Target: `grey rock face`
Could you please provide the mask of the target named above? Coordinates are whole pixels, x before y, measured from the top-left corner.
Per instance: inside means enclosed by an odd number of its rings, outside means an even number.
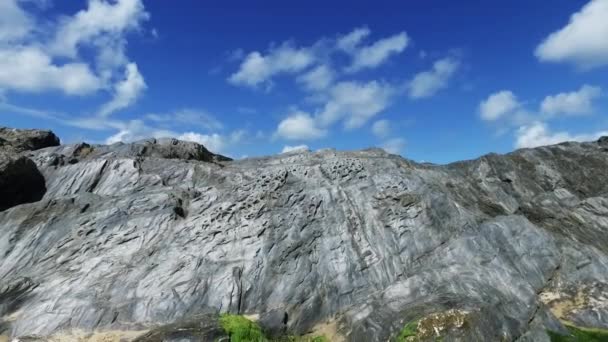
[[[608,328],[608,154],[605,139],[589,143],[570,143],[518,151],[504,156],[488,155],[479,159],[442,166],[414,163],[376,149],[355,152],[317,151],[229,162],[194,144],[170,141],[154,141],[106,146],[70,145],[47,148],[29,153],[46,180],[47,193],[37,203],[23,204],[0,213],[0,315],[10,336],[45,335],[72,328],[128,330],[136,324],[150,327],[184,321],[210,310],[257,315],[273,329],[284,329],[303,335],[325,321],[333,321],[346,341],[382,341],[396,335],[405,323],[433,315],[438,321],[456,311],[465,328],[444,330],[447,340],[547,340],[546,329],[562,331],[561,319],[583,325]],[[28,280],[15,296],[14,284]],[[6,298],[21,298],[8,306]]]
[[[97,146],[96,153],[92,156],[109,156],[129,158],[137,157],[141,158],[145,157],[202,161],[209,162],[213,162],[230,161],[230,158],[209,152],[203,145],[192,142],[181,141],[174,139],[162,138],[164,139],[151,139],[129,144],[124,144],[120,143],[110,146]]]

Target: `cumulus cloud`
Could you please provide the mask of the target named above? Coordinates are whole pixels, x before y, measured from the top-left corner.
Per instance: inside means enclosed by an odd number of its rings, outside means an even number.
[[[555,115],[559,114],[574,115],[588,114],[593,112],[593,100],[594,100],[601,96],[601,88],[587,85],[584,85],[577,91],[565,93],[560,93],[556,95],[546,97],[541,104],[541,111],[546,114]]]
[[[33,20],[28,14],[19,7],[16,0],[4,0],[0,2],[0,42],[8,42],[24,38],[33,28]]]
[[[301,75],[296,80],[303,85],[305,89],[312,91],[320,91],[325,89],[329,87],[333,81],[334,77],[333,71],[326,65],[319,65],[313,69]]]
[[[100,0],[89,0],[88,8],[80,11],[71,17],[67,17],[63,19],[50,46],[51,51],[56,55],[75,57],[78,52],[78,46],[82,44],[89,44],[99,38],[115,37],[120,40],[124,32],[139,28],[140,23],[149,18],[149,14],[145,11],[144,6],[141,0],[119,0],[111,2]]]
[[[317,127],[315,121],[308,113],[297,111],[286,118],[279,123],[275,136],[291,140],[311,140],[324,137],[328,132],[324,129]]]
[[[278,47],[270,49],[266,55],[256,51],[249,53],[242,62],[238,71],[230,76],[228,81],[233,84],[254,87],[268,81],[274,76],[283,73],[294,73],[299,72],[310,66],[315,61],[315,57],[310,48],[295,48],[289,43],[284,43]]]
[[[400,33],[386,38],[381,39],[370,45],[359,48],[354,51],[352,64],[345,70],[348,72],[356,72],[368,68],[374,68],[384,63],[390,56],[401,53],[408,46],[409,38],[405,32]]]
[[[181,140],[195,142],[205,146],[209,150],[216,153],[226,153],[229,148],[242,141],[245,135],[245,131],[239,130],[235,131],[228,135],[224,135],[216,133],[208,134],[203,134],[191,131],[181,133],[171,130],[158,128],[148,125],[142,120],[132,120],[127,122],[115,121],[111,121],[105,124],[118,130],[118,132],[107,138],[105,144],[111,144],[119,142],[131,142],[149,138],[175,138]]]
[[[348,53],[353,53],[359,45],[371,32],[368,27],[361,27],[355,29],[349,33],[338,38],[336,44],[337,48]]]
[[[608,64],[608,24],[608,0],[592,0],[587,4],[578,12],[572,15],[568,24],[561,29],[549,35],[536,49],[535,54],[539,60],[546,62],[565,62],[572,63],[583,69],[590,69]]]
[[[406,144],[405,140],[401,138],[394,138],[384,142],[381,146],[381,148],[385,150],[386,152],[394,154],[401,154]]]
[[[331,125],[340,120],[344,120],[344,127],[347,129],[354,129],[362,126],[377,114],[383,111],[389,104],[395,92],[392,86],[388,84],[372,81],[365,83],[350,81],[347,81],[338,83],[329,89],[329,99],[318,117],[321,126],[325,127]]]
[[[229,143],[225,137],[221,135],[216,133],[210,134],[203,134],[192,132],[188,132],[178,135],[176,138],[180,140],[195,142],[204,146],[210,151],[216,153],[223,153]]]
[[[148,138],[163,138],[174,137],[176,133],[169,130],[160,129],[151,127],[145,124],[144,120],[132,120],[124,123],[120,121],[109,123],[110,126],[113,126],[118,129],[118,132],[112,135],[105,140],[105,144],[113,144],[119,142],[124,142],[126,143],[140,140]]]
[[[21,8],[19,0],[5,0],[0,5],[0,88],[9,91],[28,92],[61,91],[68,95],[86,95],[102,90],[111,90],[113,98],[100,109],[100,114],[104,116],[133,104],[145,87],[145,83],[135,64],[129,62],[124,52],[126,44],[125,32],[139,28],[140,23],[148,17],[140,0],[89,0],[87,8],[78,12],[72,16],[62,16],[57,20],[45,22],[44,29],[48,34],[32,34],[41,32],[34,17],[29,15]],[[79,56],[80,48],[88,47],[86,56]]]
[[[299,145],[293,146],[285,145],[282,150],[281,153],[286,153],[300,151],[308,151],[309,149],[310,148],[306,145],[302,144],[303,145]]]
[[[608,131],[600,131],[592,133],[573,135],[566,132],[552,132],[544,122],[535,122],[533,123],[519,128],[516,134],[516,139],[515,148],[529,148],[560,143],[567,141],[590,141],[598,139],[599,137],[608,135]]]
[[[516,97],[511,91],[503,90],[491,95],[485,100],[480,103],[479,108],[480,114],[482,119],[488,121],[494,121],[499,119],[510,113],[512,113],[519,109],[521,106]]]
[[[97,91],[102,86],[100,81],[85,63],[66,63],[59,66],[52,63],[51,58],[43,51],[36,47],[17,47],[10,49],[0,49],[0,88],[28,92],[38,92],[50,90],[60,90],[69,95],[83,95]]]
[[[140,95],[147,87],[143,77],[140,73],[135,63],[129,63],[125,70],[125,76],[124,80],[116,84],[114,96],[110,101],[102,106],[99,112],[99,116],[107,116],[118,110],[123,109],[130,106],[137,101]]]
[[[379,120],[375,122],[372,126],[372,133],[376,136],[380,138],[385,138],[389,135],[391,130],[389,121],[385,119],[381,120]]]
[[[460,63],[459,61],[451,57],[445,58],[435,62],[431,70],[419,73],[413,78],[409,84],[409,96],[414,99],[423,98],[432,96],[440,90],[447,87],[449,81],[459,67]]]

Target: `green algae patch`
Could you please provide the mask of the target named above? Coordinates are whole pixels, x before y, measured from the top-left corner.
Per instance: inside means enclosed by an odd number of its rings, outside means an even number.
[[[402,329],[396,339],[396,342],[403,342],[408,341],[408,338],[412,337],[412,338],[417,336],[417,331],[418,323],[417,321],[414,321],[407,323]]]
[[[230,338],[230,342],[265,342],[269,341],[264,335],[260,326],[256,323],[240,315],[222,314],[219,320],[221,326]]]
[[[566,328],[570,331],[568,335],[563,335],[555,332],[549,331],[548,332],[552,342],[608,342],[608,330],[600,329],[587,328],[577,327],[571,325],[565,324]]]

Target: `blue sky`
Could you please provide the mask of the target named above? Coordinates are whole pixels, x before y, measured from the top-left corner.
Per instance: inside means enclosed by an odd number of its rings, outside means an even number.
[[[237,158],[273,154],[304,145],[312,150],[329,147],[351,150],[377,146],[410,159],[440,163],[473,158],[489,152],[507,152],[520,147],[530,147],[570,140],[591,140],[608,133],[607,99],[608,75],[608,0],[504,1],[331,1],[290,2],[92,0],[88,1],[0,0],[0,126],[51,128],[67,143],[86,141],[96,143],[126,142],[149,137],[170,137],[201,142],[211,150]]]

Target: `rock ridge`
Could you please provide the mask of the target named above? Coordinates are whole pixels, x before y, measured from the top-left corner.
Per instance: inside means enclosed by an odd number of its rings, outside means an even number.
[[[518,150],[505,155],[489,154],[474,160],[443,165],[419,164],[377,149],[346,152],[323,150],[231,161],[196,144],[167,139],[147,140],[130,144],[98,145],[80,144],[52,146],[22,153],[43,177],[46,192],[34,202],[13,204],[0,213],[0,332],[13,337],[31,335],[48,336],[67,329],[96,330],[138,330],[185,321],[209,312],[256,315],[264,326],[303,335],[329,323],[347,341],[379,341],[394,338],[408,322],[420,321],[425,333],[436,329],[448,340],[549,341],[547,330],[565,332],[564,321],[585,327],[608,328],[608,171],[608,137],[593,142],[572,143]]]

